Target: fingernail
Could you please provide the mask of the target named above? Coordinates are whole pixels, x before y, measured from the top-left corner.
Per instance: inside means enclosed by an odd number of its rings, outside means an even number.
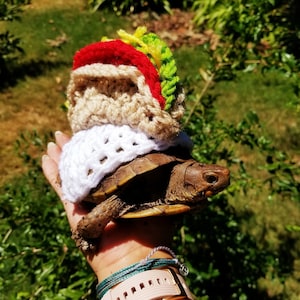
[[[53,147],[56,147],[56,144],[53,142],[49,142],[47,145],[47,149],[49,149]]]
[[[54,133],[57,138],[59,136],[63,134],[62,133],[61,131],[57,131]]]
[[[42,161],[46,161],[47,160],[51,158],[47,155],[45,153],[42,157]]]

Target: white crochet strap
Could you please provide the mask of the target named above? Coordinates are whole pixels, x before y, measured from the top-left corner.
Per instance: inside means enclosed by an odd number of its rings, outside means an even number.
[[[188,299],[192,300],[194,299],[191,293],[186,285],[184,278],[179,274],[175,273],[174,269],[156,269],[154,270],[150,270],[139,273],[122,282],[111,289],[103,296],[101,300],[135,300],[168,299],[173,299],[173,297],[177,299]]]
[[[174,140],[170,142],[149,139],[144,133],[135,131],[127,125],[117,126],[106,124],[108,125],[96,126],[86,130],[77,132],[68,143],[64,145],[59,167],[63,194],[64,199],[74,202],[80,201],[86,197],[92,188],[95,188],[104,177],[106,175],[113,172],[122,164],[130,161],[141,155],[154,151],[163,151],[171,146],[180,145],[190,148],[190,141],[186,135],[181,134]]]

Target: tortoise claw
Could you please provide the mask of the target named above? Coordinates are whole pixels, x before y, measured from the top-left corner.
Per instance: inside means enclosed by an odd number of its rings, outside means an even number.
[[[95,242],[94,244],[90,239],[90,241],[86,240],[79,234],[77,230],[73,231],[72,230],[72,234],[71,238],[75,241],[76,247],[77,247],[85,254],[90,254],[96,251],[97,246],[96,248]]]

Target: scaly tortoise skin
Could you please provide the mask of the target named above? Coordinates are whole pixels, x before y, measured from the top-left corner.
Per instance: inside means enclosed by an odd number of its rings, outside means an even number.
[[[170,151],[168,153],[156,152],[139,157],[128,163],[121,166],[114,172],[103,179],[97,188],[93,189],[90,194],[83,202],[93,202],[95,206],[86,216],[82,218],[72,236],[76,242],[77,246],[86,252],[95,250],[94,241],[100,237],[105,227],[109,222],[118,218],[141,218],[146,217],[178,214],[186,212],[196,208],[203,208],[207,202],[207,197],[214,195],[226,188],[229,184],[230,180],[230,173],[228,169],[219,165],[199,163],[188,155],[177,155],[181,152],[176,148],[174,152]]]

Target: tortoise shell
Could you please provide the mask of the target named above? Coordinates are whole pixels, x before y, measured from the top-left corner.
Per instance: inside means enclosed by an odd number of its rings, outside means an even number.
[[[98,238],[101,234],[108,222],[118,218],[139,218],[156,216],[180,214],[196,208],[203,208],[207,202],[207,198],[221,191],[229,185],[230,174],[228,169],[219,165],[199,163],[188,155],[175,149],[175,151],[170,150],[166,153],[158,152],[151,153],[137,158],[130,162],[121,166],[114,172],[103,179],[98,186],[91,191],[84,201],[93,203],[94,208],[79,223],[76,231],[73,236],[81,249],[91,249],[91,244],[87,240]]]

